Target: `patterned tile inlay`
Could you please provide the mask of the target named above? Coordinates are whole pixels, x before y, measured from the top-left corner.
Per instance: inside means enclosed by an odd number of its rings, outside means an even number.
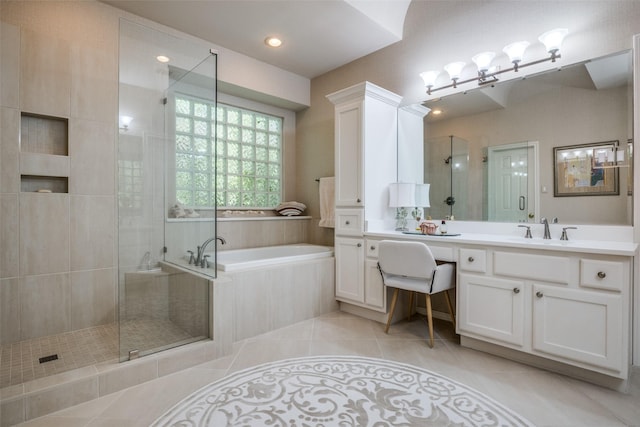
[[[438,374],[410,365],[379,359],[349,356],[325,356],[293,359],[263,365],[238,372],[213,383],[192,394],[154,422],[153,427],[170,426],[280,426],[422,426],[431,425],[446,426],[533,426],[530,422],[480,392]]]
[[[117,362],[119,345],[118,340],[118,323],[110,324],[13,343],[0,346],[0,388],[6,387],[83,367],[106,362]],[[146,353],[195,340],[192,336],[167,319],[137,319],[124,322],[121,331],[123,351],[127,353],[129,349],[136,349]],[[57,360],[40,364],[39,358],[55,354],[59,355]]]

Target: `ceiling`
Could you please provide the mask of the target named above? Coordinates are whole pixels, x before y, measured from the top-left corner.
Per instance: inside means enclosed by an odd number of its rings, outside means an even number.
[[[107,4],[197,37],[219,46],[251,57],[307,78],[313,78],[401,40],[405,16],[411,0],[196,0],[100,0]],[[265,37],[274,35],[280,37],[284,44],[278,49],[269,48],[264,44]]]

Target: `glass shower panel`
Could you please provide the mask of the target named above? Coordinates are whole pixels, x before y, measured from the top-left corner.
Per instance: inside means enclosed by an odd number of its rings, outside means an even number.
[[[177,80],[186,79],[190,72],[184,71],[176,78],[176,70],[191,70],[197,67],[207,71],[208,95],[216,90],[216,57],[200,47],[194,48],[193,43],[123,19],[120,24],[119,107],[120,124],[118,143],[118,222],[119,284],[118,288],[120,361],[127,360],[209,337],[210,313],[209,295],[210,281],[190,271],[188,265],[179,254],[183,251],[170,237],[169,209],[175,202],[169,183],[176,179],[173,166],[175,145],[174,121],[168,111],[168,90]],[[189,219],[178,224],[181,233],[203,239],[215,232],[215,214],[212,219]],[[167,56],[170,62],[160,62],[159,55]]]
[[[431,207],[427,209],[427,214],[434,219],[446,219],[452,216],[460,220],[466,220],[468,215],[469,157],[469,151],[468,142],[458,137],[451,136],[431,138],[425,144],[424,182],[431,184],[430,193],[430,201]]]
[[[451,172],[451,194],[455,199],[455,203],[450,206],[450,216],[460,220],[469,220],[469,199],[468,195],[470,183],[469,178],[469,152],[468,141],[452,136],[451,139],[451,160],[450,164]]]
[[[216,132],[217,102],[216,81],[215,77],[217,55],[211,54],[191,70],[187,71],[173,66],[169,67],[170,86],[165,93],[166,141],[166,198],[168,206],[168,216],[165,227],[166,261],[180,265],[190,262],[191,252],[198,263],[193,267],[201,274],[215,277],[216,247]]]

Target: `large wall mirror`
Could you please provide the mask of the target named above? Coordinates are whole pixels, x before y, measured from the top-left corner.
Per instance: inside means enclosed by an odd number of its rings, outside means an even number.
[[[558,218],[560,223],[626,225],[632,225],[632,173],[631,166],[633,124],[632,56],[630,50],[620,53],[523,78],[472,89],[423,103],[431,112],[424,118],[424,182],[431,184],[430,208],[426,212],[435,219],[453,215],[458,220],[512,222],[538,222],[541,217]]]

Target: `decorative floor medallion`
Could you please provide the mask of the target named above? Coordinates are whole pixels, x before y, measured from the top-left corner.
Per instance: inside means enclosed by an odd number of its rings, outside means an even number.
[[[429,426],[533,426],[527,420],[481,393],[438,374],[410,365],[380,359],[346,356],[325,356],[290,359],[262,365],[232,374],[206,386],[180,402],[155,422],[152,426],[216,426],[336,427]]]

